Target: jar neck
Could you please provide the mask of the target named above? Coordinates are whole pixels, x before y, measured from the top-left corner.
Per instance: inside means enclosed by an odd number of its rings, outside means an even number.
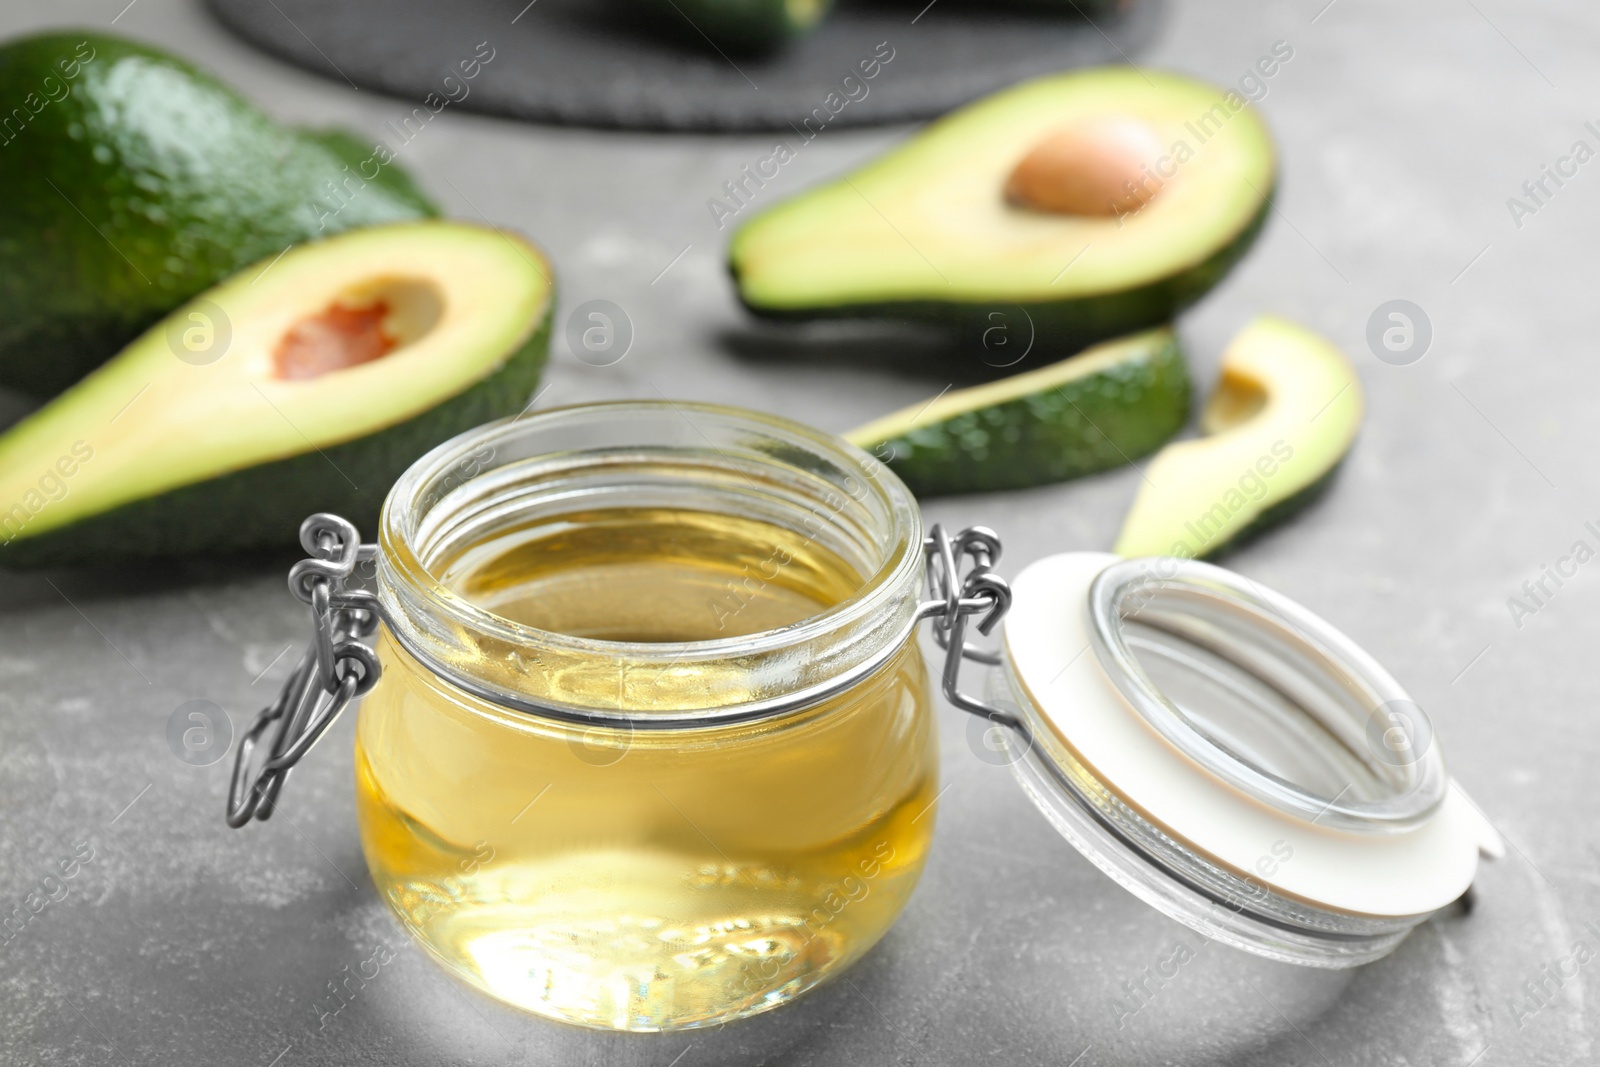
[[[877,669],[905,644],[915,623],[923,569],[921,521],[906,487],[875,459],[841,440],[789,421],[732,408],[677,402],[620,402],[557,409],[481,427],[434,449],[403,475],[384,504],[377,583],[394,638],[425,667],[475,696],[512,709],[569,721],[661,727],[753,720],[816,703]],[[860,580],[853,595],[789,626],[727,638],[672,642],[602,640],[541,629],[493,613],[463,593],[450,565],[475,546],[572,513],[609,508],[645,508],[718,514],[774,526],[842,561]],[[741,580],[745,588],[781,579],[786,554],[776,554]]]

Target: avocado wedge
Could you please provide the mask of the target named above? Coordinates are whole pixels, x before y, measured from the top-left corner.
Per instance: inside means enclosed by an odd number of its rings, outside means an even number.
[[[859,170],[765,210],[739,228],[730,242],[730,267],[743,303],[758,315],[775,318],[876,317],[931,319],[980,335],[995,309],[1026,314],[1041,345],[1065,351],[1162,323],[1216,285],[1252,243],[1266,216],[1275,180],[1275,148],[1262,121],[1239,94],[1176,75],[1111,66],[1032,80],[956,111]]]
[[[425,450],[467,428],[520,410],[536,384],[547,350],[552,290],[550,267],[535,248],[511,234],[457,223],[422,222],[365,229],[306,245],[249,269],[178,310],[84,380],[0,437],[0,565],[26,566],[294,544],[303,516],[322,509],[339,512],[370,532],[389,485]]]
[[[1190,383],[1181,349],[1171,328],[1160,328],[1100,345],[1058,363],[977,387],[947,393],[868,424],[846,435],[847,439],[878,456],[918,494],[925,496],[1024,488],[1079,477],[1131,462],[1161,446],[1181,428],[1189,415]]]
[[[1326,487],[1357,436],[1365,407],[1360,383],[1351,364],[1331,342],[1288,320],[1263,315],[1234,337],[1223,356],[1219,383],[1204,409],[1200,425],[1206,436],[1167,445],[1146,469],[1146,478],[1121,531],[1114,550],[1123,556],[1167,555],[1194,559],[1233,546],[1300,509]]]
[[[437,211],[400,168],[391,150],[336,132],[305,133],[283,127],[225,85],[182,60],[148,46],[104,35],[74,32],[31,36],[0,47],[0,137],[0,340],[0,384],[38,396],[51,396],[82,377],[179,304],[245,266],[299,243],[359,226],[431,216]]]
[[[704,45],[707,41],[716,49],[745,54],[760,54],[770,52],[811,32],[833,7],[833,0],[644,0],[659,21],[690,43]]]

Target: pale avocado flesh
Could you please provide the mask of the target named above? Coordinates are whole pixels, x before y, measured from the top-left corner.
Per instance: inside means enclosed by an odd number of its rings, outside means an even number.
[[[83,381],[0,437],[0,564],[16,566],[294,544],[299,521],[313,511],[335,510],[370,530],[389,486],[418,455],[459,431],[520,410],[537,382],[546,353],[553,291],[550,268],[536,249],[512,235],[466,224],[423,222],[364,229],[295,249],[275,262],[258,264],[179,309]],[[379,358],[301,379],[285,378],[280,357],[285,334],[332,307],[380,308],[393,348]]]
[[[1201,424],[1207,436],[1169,444],[1146,468],[1144,481],[1114,549],[1123,556],[1165,555],[1192,558],[1218,554],[1296,512],[1325,490],[1359,431],[1364,405],[1359,381],[1347,358],[1325,339],[1288,320],[1263,315],[1245,328],[1229,345],[1223,356],[1221,381],[1209,401]]]
[[[768,209],[738,229],[730,245],[730,265],[744,303],[758,314],[779,318],[870,316],[926,318],[982,329],[995,310],[1023,313],[1044,343],[1073,346],[1162,323],[1214,286],[1250,245],[1268,213],[1276,172],[1275,149],[1263,123],[1238,95],[1179,76],[1124,68],[1101,68],[1029,81],[956,112],[855,172]],[[1108,117],[1139,122],[1166,151],[1152,164],[1166,175],[1139,209],[1115,215],[1064,215],[1025,209],[1008,203],[1000,192],[1017,161],[1053,132]]]
[[[1067,360],[983,386],[948,393],[885,417],[845,435],[886,463],[920,496],[1023,488],[1078,477],[1132,462],[1158,448],[1182,427],[1188,416],[1190,389],[1186,365],[1176,337],[1168,327],[1101,344]]]
[[[29,37],[0,46],[0,140],[0,350],[0,383],[41,397],[57,393],[113,354],[174,307],[248,264],[275,255],[289,246],[355,227],[435,215],[435,209],[389,153],[337,131],[302,132],[283,127],[227,86],[176,57],[145,45],[97,34],[68,32]]]

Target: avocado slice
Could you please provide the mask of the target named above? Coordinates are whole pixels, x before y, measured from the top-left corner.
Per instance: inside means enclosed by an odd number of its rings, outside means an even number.
[[[1124,523],[1114,551],[1125,556],[1166,555],[1195,559],[1235,545],[1299,510],[1325,488],[1354,441],[1363,418],[1363,393],[1353,366],[1332,343],[1290,320],[1262,315],[1233,339],[1223,356],[1219,382],[1202,415],[1201,426],[1206,436],[1167,445],[1147,467],[1145,481]]]
[[[710,43],[714,48],[728,52],[757,55],[769,52],[812,31],[833,7],[833,0],[643,0],[659,22],[685,40],[695,44]]]
[[[255,265],[178,310],[92,374],[0,437],[0,565],[26,566],[295,544],[300,520],[314,511],[335,510],[372,535],[381,502],[394,480],[426,449],[466,429],[519,410],[532,392],[546,356],[553,291],[549,265],[535,248],[511,234],[470,225],[433,221],[368,228],[295,248],[277,260]]]
[[[1096,346],[1067,360],[980,386],[952,392],[881,418],[846,435],[847,439],[881,458],[916,494],[926,496],[1024,488],[1078,477],[1128,463],[1157,449],[1181,428],[1188,416],[1191,383],[1177,338],[1170,328],[1160,328]]]
[[[0,136],[0,313],[0,383],[38,396],[52,396],[105,360],[173,308],[241,268],[302,242],[363,225],[432,216],[438,212],[394,161],[393,149],[335,132],[304,133],[282,127],[224,84],[181,60],[148,46],[100,34],[71,32],[28,36],[0,48]],[[407,130],[425,120],[407,117]]]
[[[1173,74],[1110,66],[1032,80],[959,110],[853,173],[776,205],[742,224],[730,242],[730,267],[743,303],[758,315],[782,319],[869,316],[945,321],[980,337],[995,310],[1026,314],[1040,343],[1065,351],[1162,323],[1216,285],[1251,244],[1266,217],[1275,180],[1275,148],[1262,121],[1239,94]]]

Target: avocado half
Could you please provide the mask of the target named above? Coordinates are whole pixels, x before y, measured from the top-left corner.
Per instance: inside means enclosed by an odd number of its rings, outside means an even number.
[[[658,21],[688,43],[699,45],[709,42],[717,49],[737,53],[758,55],[770,52],[811,32],[833,7],[833,0],[642,0]]]
[[[919,496],[1018,489],[1070,479],[1123,465],[1156,450],[1182,428],[1189,413],[1190,381],[1177,337],[1170,328],[1160,328],[1102,344],[1058,363],[977,387],[951,392],[879,419],[844,436],[880,458]]]
[[[1190,558],[1212,555],[1238,544],[1297,511],[1325,489],[1356,438],[1363,416],[1363,393],[1353,366],[1332,343],[1299,325],[1277,317],[1263,315],[1232,339],[1223,356],[1219,383],[1202,413],[1201,427],[1206,436],[1167,445],[1146,469],[1143,485],[1123,525],[1114,551],[1128,557],[1163,555]]]
[[[174,312],[94,373],[0,437],[0,565],[26,566],[295,544],[301,519],[318,510],[340,513],[371,534],[387,489],[418,455],[467,428],[519,411],[536,385],[547,351],[553,291],[551,268],[536,248],[509,233],[457,223],[417,222],[356,231],[305,246],[252,267]]]
[[[302,242],[366,225],[431,216],[438,213],[394,159],[400,144],[367,143],[343,133],[298,131],[281,126],[222,82],[159,49],[100,34],[69,31],[30,37],[0,45],[0,149],[0,353],[0,384],[39,396],[54,395],[104,361],[176,306],[245,266]],[[420,131],[432,112],[425,106],[404,122]]]
[[[1276,175],[1275,148],[1263,122],[1239,94],[1181,76],[1110,66],[1032,80],[957,111],[856,171],[770,208],[741,225],[730,242],[730,267],[743,303],[758,315],[781,319],[866,316],[936,320],[980,336],[995,312],[1026,315],[1039,342],[1060,352],[1162,323],[1216,285],[1253,242],[1267,215]]]

